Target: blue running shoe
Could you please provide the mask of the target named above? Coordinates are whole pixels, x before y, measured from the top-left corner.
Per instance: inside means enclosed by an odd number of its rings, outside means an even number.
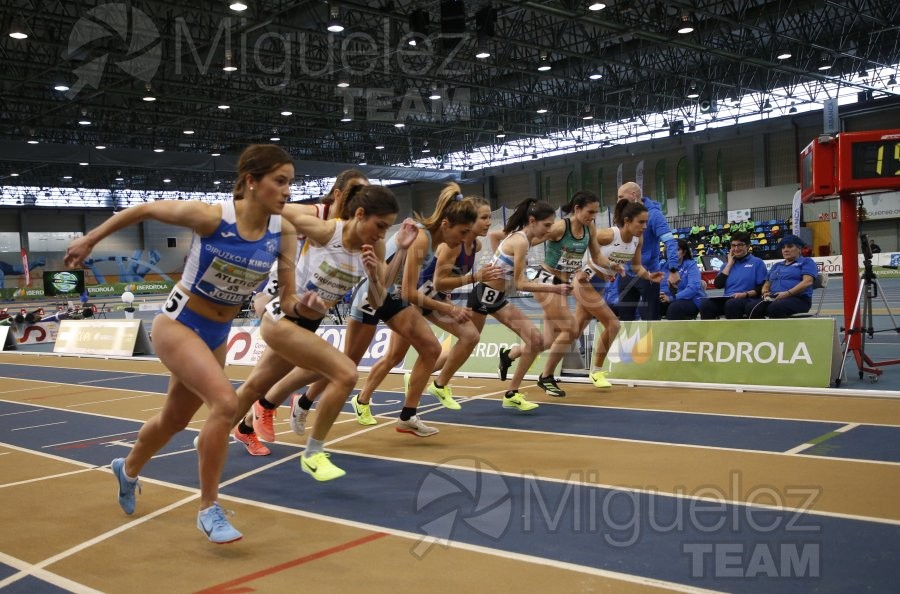
[[[135,509],[135,490],[141,493],[141,488],[138,480],[131,481],[126,478],[124,468],[125,458],[117,458],[112,461],[111,466],[112,471],[118,482],[118,501],[125,514],[132,515]]]
[[[197,525],[200,530],[206,535],[210,542],[217,544],[226,544],[242,539],[242,534],[235,529],[233,527],[228,520],[225,512],[216,501],[211,507],[198,512]]]

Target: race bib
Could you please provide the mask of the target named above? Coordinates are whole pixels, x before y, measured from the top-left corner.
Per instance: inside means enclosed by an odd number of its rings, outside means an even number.
[[[175,321],[186,305],[190,297],[186,294],[176,285],[170,293],[162,309],[162,313],[171,319]]]

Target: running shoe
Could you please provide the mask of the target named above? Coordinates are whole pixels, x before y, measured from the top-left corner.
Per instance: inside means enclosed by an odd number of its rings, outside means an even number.
[[[260,404],[259,401],[255,401],[251,407],[252,413],[252,425],[256,434],[262,441],[269,442],[275,442],[274,420],[277,415],[277,409],[267,409]]]
[[[506,381],[509,368],[510,368],[513,362],[509,355],[511,349],[505,349],[501,348],[499,352],[499,368],[498,366],[499,376],[501,381]]]
[[[244,445],[248,453],[253,456],[266,456],[272,452],[263,444],[259,440],[256,433],[245,434],[241,433],[238,427],[235,427],[233,434],[235,440]]]
[[[370,404],[366,404],[358,402],[358,395],[356,395],[351,398],[351,407],[357,416],[357,420],[359,424],[368,426],[377,424],[377,420],[372,416],[370,408]]]
[[[427,386],[427,392],[438,399],[443,406],[452,410],[460,410],[460,404],[453,399],[451,388],[447,386],[440,388],[437,387],[433,381]]]
[[[600,371],[597,371],[590,373],[589,377],[594,386],[598,388],[611,388],[612,384],[606,379],[604,372]]]
[[[396,428],[397,432],[413,434],[421,437],[425,437],[433,435],[439,432],[437,428],[427,425],[419,419],[418,415],[414,415],[408,420],[398,420]]]
[[[308,456],[302,455],[300,461],[302,470],[311,476],[316,480],[322,482],[333,480],[344,476],[347,472],[334,465],[330,460],[330,454],[323,451],[319,451]]]
[[[138,480],[131,481],[126,478],[124,469],[125,461],[124,457],[112,460],[111,469],[118,482],[118,503],[126,514],[131,515],[134,513],[136,503],[135,490],[141,493],[141,488]]]
[[[544,390],[548,395],[556,397],[564,397],[567,393],[559,387],[556,379],[551,376],[549,377],[538,377],[537,386]]]
[[[226,513],[217,502],[210,507],[204,510],[198,511],[197,524],[198,528],[206,535],[210,542],[217,544],[226,544],[242,539],[242,534],[231,525],[226,516]]]
[[[512,396],[504,396],[502,403],[503,408],[514,408],[523,411],[529,411],[538,408],[539,404],[528,401],[523,394],[519,392],[515,392]]]
[[[303,409],[299,404],[301,394],[299,393],[292,394],[290,422],[290,426],[294,433],[298,435],[304,435],[308,416],[310,411]]]

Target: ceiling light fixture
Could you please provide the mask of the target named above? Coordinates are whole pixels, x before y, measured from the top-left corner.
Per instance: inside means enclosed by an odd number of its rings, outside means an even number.
[[[539,60],[540,60],[537,70],[541,72],[545,72],[551,70],[551,66],[549,62],[548,54],[545,52],[541,52]]]
[[[442,96],[437,85],[433,85],[429,97],[430,100],[439,100],[443,97]]]
[[[287,117],[293,115],[293,112],[289,110],[282,110],[280,113],[280,115]]]
[[[213,152],[211,153],[210,153],[212,157],[217,157],[221,156],[221,153],[219,152]]]
[[[226,110],[230,109],[230,106],[226,104],[221,104],[216,107],[220,110]]]
[[[396,122],[394,125],[395,128],[403,128],[405,127],[405,123],[403,122]]]
[[[148,102],[153,102],[157,100],[153,93],[151,85],[147,84],[145,88],[145,93],[141,100]]]
[[[592,111],[590,106],[589,105],[585,105],[584,107],[584,111],[582,117],[583,120],[588,121],[593,119]]]
[[[374,148],[377,150],[382,150],[386,147],[382,144],[376,144]]]
[[[790,114],[797,113],[797,111],[798,111],[795,105],[795,102],[792,102],[791,105],[790,110],[789,108],[788,113],[792,113]]]
[[[606,4],[598,2],[593,2],[588,5],[588,10],[593,11],[598,11],[602,10],[606,8]]]
[[[248,7],[247,5],[241,2],[234,2],[228,7],[232,10],[236,12],[241,12],[247,9]]]
[[[499,124],[496,133],[496,138],[505,138],[506,134],[504,128],[502,124]]]
[[[594,68],[590,73],[588,77],[591,80],[599,80],[603,78],[603,74],[600,68]]]
[[[273,136],[268,139],[272,142],[276,142],[280,141],[280,137],[278,136]]]
[[[779,51],[779,53],[775,56],[779,60],[785,60],[791,57],[792,57],[792,53],[788,50],[787,49],[783,49]]]
[[[99,144],[101,145],[96,145],[95,148],[97,150],[105,150],[107,147],[105,145]]]
[[[688,11],[683,11],[680,17],[678,27],[676,30],[678,34],[682,34],[683,35],[691,33],[694,31],[694,27],[691,16],[686,12]]]
[[[329,22],[327,28],[328,31],[334,33],[339,33],[343,31],[344,27],[340,20],[340,9],[336,6],[329,6]]]
[[[56,79],[53,84],[53,88],[55,91],[62,92],[69,91],[70,87],[66,81],[61,79]]]
[[[192,129],[185,129],[183,132],[183,134],[188,135],[192,135],[196,132]]]
[[[153,152],[158,153],[162,153],[166,150],[165,149],[161,147],[158,147],[153,149]]]
[[[232,58],[232,54],[231,50],[226,50],[225,55],[225,59],[223,67],[223,71],[228,72],[233,72],[237,70],[237,67],[233,63]]]
[[[346,107],[343,111],[342,119],[341,117],[340,121],[343,122],[349,122],[353,120],[352,114],[350,112]]]
[[[9,30],[8,36],[12,38],[18,40],[23,40],[28,38],[28,34],[26,33],[25,28],[18,20],[14,20]]]
[[[889,77],[887,84],[890,88],[897,85],[897,81],[896,74],[891,74]]]
[[[340,77],[338,80],[336,87],[341,88],[347,88],[350,86],[350,82],[344,77]]]
[[[89,162],[78,162],[79,166],[89,166]]]
[[[699,92],[697,89],[696,83],[691,83],[690,89],[686,95],[688,99],[695,99],[699,97]]]
[[[163,183],[171,183],[172,180],[169,178],[165,178],[161,181],[163,181]]]
[[[540,114],[544,114],[548,112],[548,109],[544,108],[538,108],[536,111],[536,113]]]

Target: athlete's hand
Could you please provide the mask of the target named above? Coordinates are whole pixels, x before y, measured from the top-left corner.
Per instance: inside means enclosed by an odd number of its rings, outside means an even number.
[[[481,282],[486,282],[503,279],[504,274],[503,269],[494,265],[488,264],[480,269],[480,270],[476,275],[477,280]]]
[[[397,246],[402,249],[406,249],[409,248],[418,236],[418,228],[415,223],[411,218],[406,218],[401,224],[401,226],[397,233],[396,239],[397,241]]]
[[[64,260],[65,265],[69,268],[76,268],[80,267],[91,252],[93,247],[90,241],[84,235],[71,242],[66,252]]]
[[[564,284],[552,285],[552,291],[560,294],[566,296],[570,294],[572,289],[571,285],[566,283],[562,283]]]
[[[364,268],[366,273],[369,278],[376,278],[378,274],[380,261],[379,262],[372,245],[366,244],[361,247],[361,255]]]

